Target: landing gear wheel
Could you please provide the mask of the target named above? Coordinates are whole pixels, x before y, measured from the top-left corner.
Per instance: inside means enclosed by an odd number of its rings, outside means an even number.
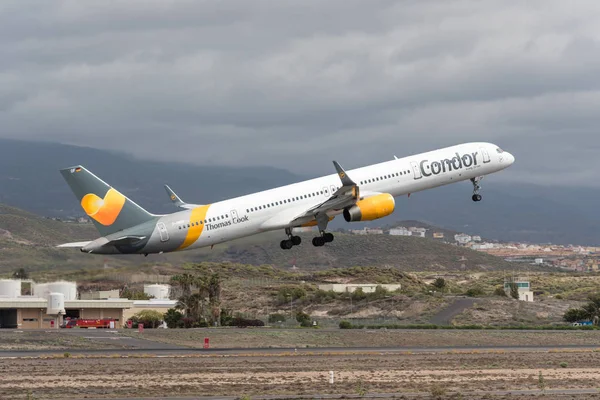
[[[323,236],[324,241],[327,243],[329,243],[333,241],[334,239],[334,235],[331,233],[324,233]]]
[[[290,239],[293,245],[296,246],[300,245],[302,240],[300,236],[292,236]]]
[[[472,200],[475,202],[480,202],[482,200],[482,196],[478,194],[474,194],[472,197]]]
[[[288,250],[292,248],[293,246],[292,240],[282,240],[280,243],[280,245],[281,249],[286,250]]]
[[[312,238],[312,242],[313,246],[318,247],[324,246],[325,242],[324,238],[320,236]]]

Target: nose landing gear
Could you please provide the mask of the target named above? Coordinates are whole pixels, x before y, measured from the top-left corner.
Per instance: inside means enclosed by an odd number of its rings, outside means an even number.
[[[482,200],[482,196],[478,193],[481,189],[481,187],[480,183],[483,178],[483,176],[479,177],[473,178],[471,178],[471,181],[473,185],[473,191],[472,200],[475,202],[479,202]]]

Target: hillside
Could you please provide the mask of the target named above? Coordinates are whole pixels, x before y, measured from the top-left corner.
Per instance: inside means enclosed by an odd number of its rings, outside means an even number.
[[[205,261],[228,261],[245,264],[270,264],[288,268],[295,266],[300,269],[309,270],[337,267],[364,266],[391,266],[404,271],[441,270],[493,270],[509,268],[509,264],[500,258],[465,248],[446,244],[427,238],[403,237],[384,235],[353,235],[336,233],[334,242],[318,249],[309,244],[312,235],[302,234],[303,244],[288,251],[280,251],[279,246],[280,233],[268,233],[257,237],[217,246],[213,249],[201,249],[196,252]]]
[[[311,234],[303,234],[303,244],[285,252],[278,247],[283,234],[279,232],[262,234],[209,248],[144,257],[139,255],[117,256],[98,256],[83,254],[74,249],[56,249],[54,245],[71,241],[89,240],[97,237],[97,233],[91,224],[79,224],[54,221],[9,206],[0,206],[0,273],[10,271],[18,267],[25,267],[31,270],[43,270],[54,269],[65,270],[101,267],[105,262],[111,266],[128,266],[157,264],[166,265],[179,265],[209,261],[217,262],[228,261],[236,263],[258,265],[267,264],[286,269],[296,266],[300,270],[315,270],[334,267],[367,266],[390,266],[404,271],[435,270],[493,270],[507,268],[509,264],[499,258],[464,248],[445,244],[429,239],[383,235],[366,236],[337,233],[334,242],[322,248],[315,248],[310,244]]]

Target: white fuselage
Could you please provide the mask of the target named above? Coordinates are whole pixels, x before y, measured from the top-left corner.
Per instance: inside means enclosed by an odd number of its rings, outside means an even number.
[[[267,231],[294,227],[314,222],[314,218],[309,217],[291,226],[290,222],[311,208],[325,202],[341,185],[340,178],[336,173],[326,176],[218,202],[193,209],[162,216],[158,222],[150,240],[141,252],[163,252],[204,247]],[[505,169],[515,161],[510,153],[501,151],[496,145],[488,143],[468,143],[346,171],[347,175],[359,186],[361,198],[381,193],[388,193],[395,197],[417,192],[494,173]],[[333,210],[327,213],[331,216],[339,215],[343,210]]]

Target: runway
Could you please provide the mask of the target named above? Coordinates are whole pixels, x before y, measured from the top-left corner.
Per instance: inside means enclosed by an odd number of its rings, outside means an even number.
[[[243,347],[227,348],[196,348],[167,344],[150,340],[129,337],[116,330],[91,330],[77,329],[60,331],[61,333],[76,336],[102,344],[107,344],[106,348],[87,348],[36,349],[0,350],[0,358],[33,357],[65,353],[94,356],[109,356],[113,355],[128,356],[149,356],[166,357],[210,355],[252,355],[303,354],[317,356],[336,354],[393,354],[462,352],[467,353],[479,352],[484,353],[491,353],[499,351],[510,352],[600,351],[600,345],[568,345],[552,346],[546,345],[530,346],[439,346],[417,347],[413,346],[375,347],[261,347],[247,348]]]

